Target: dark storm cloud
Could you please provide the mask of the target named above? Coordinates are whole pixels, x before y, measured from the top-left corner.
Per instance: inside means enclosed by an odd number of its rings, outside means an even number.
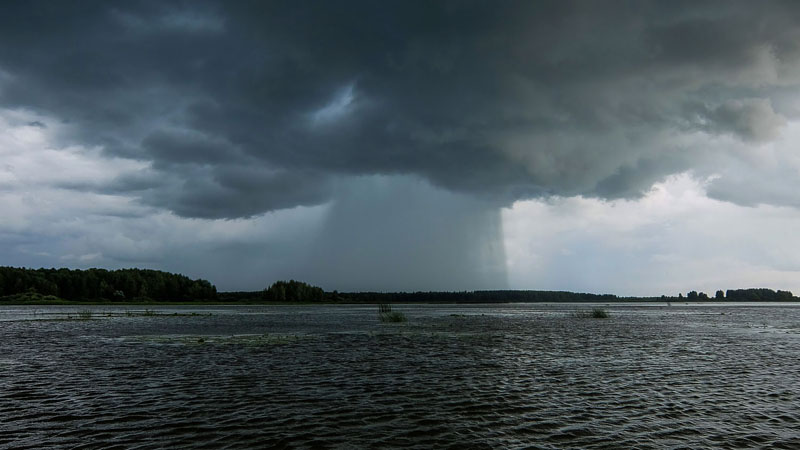
[[[211,137],[196,133],[172,132],[157,130],[142,141],[142,148],[145,154],[157,162],[167,164],[218,164],[236,156],[235,150],[230,148],[228,144]]]
[[[596,187],[594,194],[603,198],[615,197],[630,198],[637,197],[652,184],[652,180],[660,177],[665,173],[676,172],[685,166],[685,161],[677,157],[672,157],[667,154],[658,159],[641,159],[630,165],[621,166],[615,173],[599,182]]]
[[[71,125],[63,142],[102,146],[107,155],[149,161],[151,167],[135,180],[123,179],[96,189],[112,192],[128,191],[146,203],[192,217],[242,217],[276,209],[323,202],[331,196],[332,177],[371,174],[408,174],[424,177],[435,185],[500,202],[551,194],[600,196],[605,198],[636,197],[666,175],[691,168],[699,152],[670,143],[670,134],[696,130],[714,135],[731,135],[747,142],[765,142],[778,136],[787,116],[798,113],[777,94],[798,83],[800,9],[795,3],[713,2],[482,2],[84,2],[75,5],[61,2],[5,2],[0,12],[0,106],[33,110]]]
[[[317,205],[327,200],[330,188],[329,176],[305,170],[271,172],[263,168],[225,165],[212,168],[204,167],[192,170],[180,169],[183,176],[167,181],[165,185],[158,185],[159,181],[130,177],[118,179],[112,186],[119,193],[125,188],[139,192],[140,197],[148,204],[166,208],[182,216],[208,218],[248,217],[261,212],[298,206]],[[137,189],[136,183],[145,183],[149,181],[154,183],[146,186],[140,184]]]

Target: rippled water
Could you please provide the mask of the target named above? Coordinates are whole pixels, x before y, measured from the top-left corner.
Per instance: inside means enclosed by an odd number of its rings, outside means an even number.
[[[570,312],[590,305],[530,305],[494,306],[394,306],[410,318],[405,324],[379,324],[374,306],[157,308],[157,315],[118,308],[92,307],[91,317],[80,308],[0,307],[0,448],[385,448],[800,448],[800,305],[710,305],[698,306],[610,305],[611,319],[576,318]]]

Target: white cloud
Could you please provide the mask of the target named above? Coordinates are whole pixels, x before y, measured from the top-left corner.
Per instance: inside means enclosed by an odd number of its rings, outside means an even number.
[[[75,185],[83,183],[99,183],[111,181],[118,175],[138,170],[146,167],[145,163],[127,159],[101,157],[101,149],[75,146],[58,146],[54,138],[64,127],[58,121],[23,111],[1,110],[0,117],[0,188],[19,190],[62,185]]]
[[[3,250],[1,264],[35,267],[114,268],[135,266],[175,271],[209,279],[225,289],[261,289],[277,276],[302,278],[295,272],[299,263],[307,257],[303,252],[310,236],[314,235],[327,210],[327,206],[299,207],[261,215],[250,219],[218,220],[181,218],[170,212],[143,205],[130,195],[109,195],[65,187],[104,182],[143,169],[142,162],[103,156],[99,150],[79,147],[57,148],[54,137],[62,126],[53,120],[21,111],[0,110],[0,246]],[[29,125],[37,121],[47,126]]]
[[[800,228],[800,211],[793,208],[768,206],[746,207],[708,198],[705,193],[705,184],[684,173],[657,184],[640,200],[605,201],[576,197],[521,201],[503,211],[503,225],[511,288],[554,289],[616,293],[622,295],[673,295],[695,289],[712,294],[717,289],[760,287],[788,289],[800,294],[800,255],[794,249],[800,248],[800,236],[789,231]]]

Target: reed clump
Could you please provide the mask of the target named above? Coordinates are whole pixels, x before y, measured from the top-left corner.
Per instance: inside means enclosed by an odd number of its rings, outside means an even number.
[[[378,304],[378,314],[379,320],[383,323],[397,323],[406,322],[407,320],[406,316],[401,312],[397,311],[393,311],[391,305],[387,304]]]

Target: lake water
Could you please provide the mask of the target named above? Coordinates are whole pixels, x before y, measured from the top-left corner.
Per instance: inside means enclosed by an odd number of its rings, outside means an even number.
[[[154,312],[128,307],[0,307],[0,448],[421,448],[800,448],[800,305],[601,305],[612,314],[608,319],[577,318],[571,313],[594,305],[394,305],[409,318],[402,324],[380,324],[375,306],[156,307]]]

